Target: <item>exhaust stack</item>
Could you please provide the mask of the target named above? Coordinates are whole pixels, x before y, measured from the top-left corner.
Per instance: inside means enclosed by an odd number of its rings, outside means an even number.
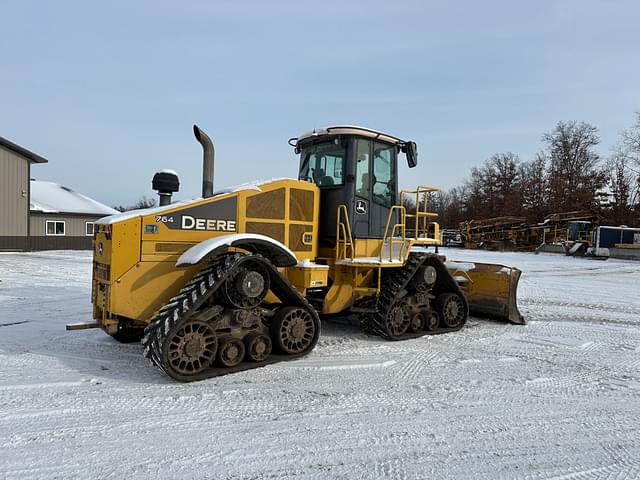
[[[209,136],[196,125],[194,123],[193,129],[196,140],[203,146],[203,164],[202,197],[207,199],[213,195],[214,165],[214,146],[212,141]]]

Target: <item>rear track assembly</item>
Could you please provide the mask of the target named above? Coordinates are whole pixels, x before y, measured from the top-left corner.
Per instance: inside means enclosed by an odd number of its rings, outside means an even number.
[[[254,368],[281,361],[300,357],[311,351],[317,342],[320,330],[319,317],[310,304],[267,259],[259,255],[233,253],[222,255],[201,271],[174,297],[161,309],[146,328],[143,340],[144,356],[174,379],[181,381],[194,381]],[[264,304],[263,299],[269,289],[280,300],[281,304]]]

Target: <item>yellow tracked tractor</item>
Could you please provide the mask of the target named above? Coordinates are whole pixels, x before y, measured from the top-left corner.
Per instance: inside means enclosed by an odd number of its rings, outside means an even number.
[[[436,189],[425,187],[397,192],[397,158],[403,152],[411,168],[417,164],[416,143],[362,127],[338,126],[314,131],[288,141],[300,157],[298,179],[281,179],[250,184],[234,189],[213,192],[213,142],[195,125],[194,134],[204,149],[203,195],[201,199],[171,204],[171,196],[180,186],[175,172],[164,170],[155,174],[152,187],[160,193],[160,207],[115,215],[98,221],[95,229],[92,295],[94,322],[68,325],[68,329],[99,327],[121,342],[142,340],[145,356],[173,378],[183,381],[197,380],[304,355],[313,349],[320,334],[320,314],[355,313],[365,331],[393,340],[456,331],[464,326],[469,312],[524,324],[515,303],[519,270],[498,265],[446,261],[437,252],[439,228],[428,208],[428,195]],[[417,206],[408,212],[406,203]]]

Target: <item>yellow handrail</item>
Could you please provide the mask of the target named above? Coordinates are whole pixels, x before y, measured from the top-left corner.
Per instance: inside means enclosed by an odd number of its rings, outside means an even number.
[[[415,214],[406,214],[407,217],[415,219],[414,239],[418,239],[422,237],[428,237],[429,229],[429,218],[434,218],[439,215],[428,211],[428,202],[429,198],[428,194],[430,193],[439,191],[439,189],[432,187],[419,186],[414,190],[402,190],[400,194],[400,202],[402,206],[404,203],[405,197],[413,196],[416,210]]]
[[[383,261],[384,246],[388,238],[389,241],[389,261],[393,261],[393,246],[396,241],[402,244],[399,253],[399,260],[404,262],[404,250],[406,246],[406,208],[402,205],[395,205],[390,208],[387,220],[379,257],[380,261]],[[390,233],[389,228],[395,210],[399,210],[399,222],[393,224]],[[400,228],[401,238],[397,239],[395,237],[396,228]]]
[[[346,205],[342,204],[338,206],[337,213],[336,236],[337,234],[336,243],[336,254],[335,259],[336,261],[348,258],[352,258],[354,253],[353,248],[353,240],[349,220],[348,211]],[[342,257],[340,257],[340,242],[344,241],[343,248]],[[347,247],[351,247],[351,257],[347,257]],[[341,234],[344,239],[345,240],[341,240]],[[344,221],[341,219],[344,215]]]

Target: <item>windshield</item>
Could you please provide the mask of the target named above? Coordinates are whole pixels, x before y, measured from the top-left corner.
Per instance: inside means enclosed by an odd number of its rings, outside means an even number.
[[[312,182],[321,187],[326,186],[336,186],[345,184],[343,178],[346,155],[346,147],[337,145],[333,142],[329,142],[312,145],[302,150],[299,179]]]

